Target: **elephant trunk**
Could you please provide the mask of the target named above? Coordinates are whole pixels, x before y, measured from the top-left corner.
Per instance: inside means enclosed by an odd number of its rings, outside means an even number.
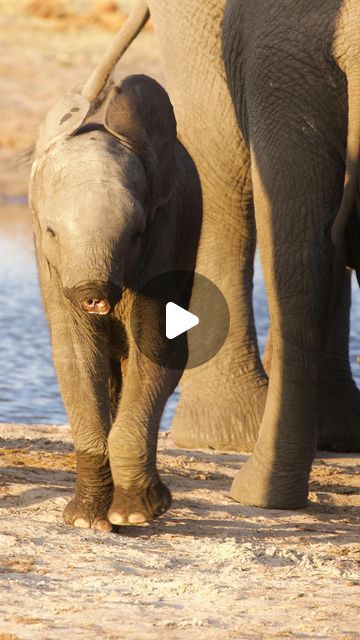
[[[82,94],[91,104],[95,101],[105,86],[118,61],[131,43],[142,29],[149,17],[149,11],[145,0],[137,0],[127,19],[119,31],[111,45],[105,52],[82,90]]]
[[[121,299],[123,294],[124,280],[124,257],[123,244],[118,245],[115,249],[114,242],[111,237],[107,238],[106,243],[100,243],[94,234],[86,244],[81,245],[78,238],[75,246],[68,240],[66,250],[61,254],[59,269],[60,280],[64,295],[68,298],[76,308],[88,314],[107,315],[112,312],[114,308]]]

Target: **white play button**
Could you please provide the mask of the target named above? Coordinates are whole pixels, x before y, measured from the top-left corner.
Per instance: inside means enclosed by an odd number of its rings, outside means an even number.
[[[193,314],[176,304],[169,301],[166,305],[166,337],[169,339],[173,339],[199,324],[199,317]]]
[[[197,367],[212,359],[222,347],[228,335],[230,323],[230,316],[227,302],[218,287],[204,276],[192,271],[174,270],[161,273],[143,284],[141,290],[137,292],[132,307],[130,320],[132,335],[140,351],[155,364],[165,368],[180,371]]]

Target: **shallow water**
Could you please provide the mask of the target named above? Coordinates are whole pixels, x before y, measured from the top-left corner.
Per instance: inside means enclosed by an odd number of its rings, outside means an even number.
[[[0,286],[2,302],[0,316],[1,347],[2,365],[0,369],[0,422],[7,422],[61,424],[67,421],[54,372],[51,359],[48,330],[42,307],[37,278],[31,229],[28,215],[16,206],[23,203],[21,199],[7,204],[6,209],[0,208]],[[266,339],[268,324],[267,306],[259,262],[257,259],[255,272],[254,295],[254,303],[260,348],[263,349]],[[351,347],[351,360],[354,376],[360,386],[360,368],[355,359],[360,352],[359,335],[355,336],[354,330],[359,327],[360,313],[360,295],[354,278],[353,286]],[[176,391],[169,400],[164,412],[161,428],[168,429],[177,403],[178,395]]]

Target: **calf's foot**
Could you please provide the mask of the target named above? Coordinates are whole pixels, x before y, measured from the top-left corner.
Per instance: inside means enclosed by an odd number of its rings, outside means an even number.
[[[100,531],[107,532],[112,531],[112,526],[107,517],[107,511],[111,501],[111,492],[106,492],[103,494],[85,497],[76,494],[66,506],[63,512],[63,519],[66,524],[81,528],[92,528]]]
[[[138,489],[129,488],[125,489],[119,486],[114,488],[114,493],[112,502],[107,514],[108,520],[115,525],[133,525],[142,524],[151,520],[163,514],[169,509],[172,500],[170,490],[159,480],[150,484],[146,488]]]
[[[106,455],[97,455],[78,452],[76,457],[77,461],[77,474],[75,495],[72,499],[66,506],[63,512],[63,519],[66,524],[81,528],[91,528],[106,532],[112,531],[112,527],[107,517],[107,512],[112,500],[113,490],[113,483],[108,459]]]

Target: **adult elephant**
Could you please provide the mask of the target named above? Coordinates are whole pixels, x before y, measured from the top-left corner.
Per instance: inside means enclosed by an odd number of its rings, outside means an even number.
[[[259,356],[252,307],[252,287],[254,252],[256,243],[249,152],[238,124],[229,89],[222,56],[221,39],[225,0],[214,0],[205,7],[196,0],[185,0],[179,3],[174,0],[137,0],[130,19],[110,51],[106,53],[86,89],[90,98],[97,93],[125,48],[124,41],[130,42],[147,19],[149,8],[161,51],[167,86],[176,114],[179,136],[194,160],[200,175],[203,197],[204,220],[197,269],[218,285],[227,298],[231,316],[230,333],[223,348],[211,361],[198,368],[185,372],[181,382],[181,397],[172,428],[173,436],[177,444],[190,448],[209,447],[224,449],[251,450],[255,444],[265,404],[268,382]],[[322,363],[323,377],[319,421],[321,447],[347,450],[360,450],[359,418],[360,414],[360,398],[351,377],[348,356],[349,279],[344,284],[340,307],[335,324],[331,328],[326,355]]]
[[[305,0],[294,3],[288,0],[228,0],[224,17],[223,36],[224,59],[230,88],[239,124],[250,153],[256,224],[269,304],[272,332],[272,355],[268,394],[258,439],[253,454],[234,480],[231,496],[242,503],[277,508],[297,508],[306,505],[308,477],[315,450],[322,359],[331,315],[346,261],[346,248],[353,260],[359,251],[358,199],[360,140],[360,9],[356,0],[328,0],[326,5]],[[345,228],[350,219],[352,230],[345,247]]]
[[[267,382],[259,357],[252,307],[252,285],[255,242],[249,150],[244,141],[243,129],[237,126],[226,77],[221,49],[221,33],[225,0],[213,0],[205,5],[195,0],[149,0],[149,6],[163,61],[167,86],[176,114],[180,138],[194,159],[201,178],[204,208],[203,230],[197,268],[217,284],[228,299],[231,316],[230,334],[221,352],[204,366],[184,373],[181,383],[181,398],[171,431],[176,442],[185,447],[211,447],[223,449],[251,450],[256,440],[266,398]],[[322,361],[321,408],[319,415],[319,444],[322,448],[360,451],[360,397],[351,375],[348,353],[348,340],[350,297],[350,283],[348,277],[344,280],[340,306],[329,332],[327,348]]]

